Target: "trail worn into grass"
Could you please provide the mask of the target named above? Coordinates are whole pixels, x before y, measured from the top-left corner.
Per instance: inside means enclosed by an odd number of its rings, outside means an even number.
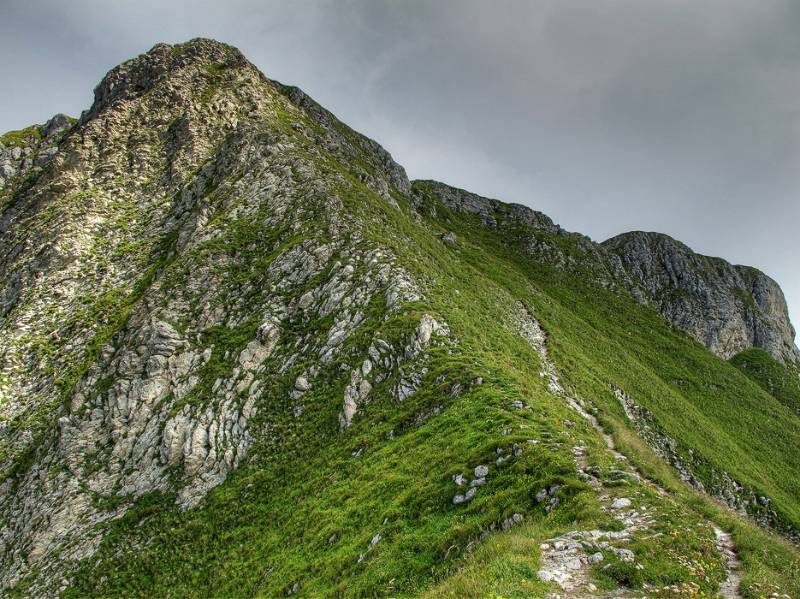
[[[641,505],[632,508],[630,498],[620,496],[620,486],[609,490],[589,463],[584,445],[573,447],[573,454],[579,476],[592,487],[606,505],[603,509],[612,511],[615,518],[623,523],[622,531],[575,530],[541,544],[541,568],[538,574],[542,581],[557,583],[566,594],[550,593],[547,599],[580,599],[596,597],[628,597],[627,592],[618,589],[609,593],[600,590],[590,581],[591,567],[604,560],[603,552],[612,553],[623,561],[633,562],[636,558],[632,551],[619,546],[629,542],[633,533],[650,528],[654,521],[650,513],[656,506]],[[548,353],[545,332],[535,318],[521,306],[517,306],[516,321],[521,324],[520,332],[538,352],[541,360],[542,376],[548,378],[548,390],[564,399],[570,407],[591,425],[602,437],[607,448],[621,467],[615,471],[621,476],[641,482],[663,497],[669,495],[665,489],[644,475],[627,456],[618,450],[612,436],[605,431],[595,416],[587,409],[584,401],[568,392],[561,384],[557,370]],[[741,599],[739,588],[741,581],[740,560],[731,535],[714,525],[715,545],[724,558],[726,577],[719,587],[719,594],[725,599]]]
[[[717,549],[722,555],[725,561],[726,578],[720,585],[718,594],[725,599],[742,599],[739,589],[741,581],[740,567],[741,563],[734,543],[729,532],[724,531],[715,524],[714,529]],[[617,460],[624,461],[631,469],[636,471],[642,481],[653,488],[661,495],[668,495],[667,491],[662,487],[642,474],[625,455],[618,451],[612,436],[605,432],[595,416],[584,409],[579,400],[567,396],[570,407],[579,413],[603,438],[608,448]],[[576,454],[576,462],[579,468],[585,471],[587,464],[585,452],[581,452],[582,459]],[[619,597],[619,593],[615,593],[614,597]]]
[[[740,570],[741,561],[740,561],[735,544],[732,539],[730,533],[724,531],[718,527],[714,527],[714,531],[716,536],[716,546],[725,559],[726,563],[726,579],[720,586],[719,593],[725,599],[741,599],[739,588],[742,576]]]

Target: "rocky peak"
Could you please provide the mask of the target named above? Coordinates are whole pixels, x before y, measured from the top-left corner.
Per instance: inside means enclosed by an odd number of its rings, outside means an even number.
[[[57,113],[42,126],[39,130],[43,137],[51,137],[60,133],[66,130],[74,123],[74,119],[70,119],[68,116],[61,113]]]
[[[80,552],[97,548],[90,525],[108,516],[89,501],[87,487],[127,503],[144,494],[175,486],[180,507],[193,506],[245,458],[257,430],[250,427],[262,382],[271,394],[275,381],[292,374],[291,419],[303,415],[302,395],[324,368],[339,373],[339,347],[355,335],[379,296],[391,312],[422,296],[414,279],[397,265],[391,251],[361,237],[367,219],[356,211],[343,215],[341,196],[363,198],[391,212],[375,195],[398,207],[394,195],[410,186],[404,172],[378,144],[352,131],[298,90],[268,80],[235,49],[206,39],[175,46],[162,44],[110,71],[96,88],[94,104],[71,129],[60,116],[25,134],[25,140],[59,130],[67,132],[39,176],[23,181],[14,170],[6,202],[0,208],[0,388],[0,485],[0,520],[0,589],[16,582],[30,564],[43,559],[66,540],[51,531],[70,531]],[[101,469],[81,474],[85,487],[55,479],[41,487],[35,470],[16,466],[19,455],[38,450],[37,461],[83,470],[82,455],[89,446],[105,447]],[[373,365],[363,353],[341,405],[343,422],[348,425],[369,398],[370,379],[391,364],[383,338],[373,351],[386,366]],[[403,353],[408,378],[400,388],[405,397],[415,390],[420,376],[410,370],[430,344],[433,325],[428,322]],[[268,357],[280,371],[265,375]],[[209,363],[220,370],[203,381]],[[13,160],[25,160],[24,153],[11,148]],[[292,332],[299,321],[307,322],[296,338]],[[36,506],[17,500],[37,496]],[[4,550],[12,536],[15,547]]]
[[[660,233],[635,231],[620,235],[603,242],[602,246],[621,259],[635,286],[634,293],[641,299],[657,308],[666,319],[687,332],[720,356],[728,358],[750,347],[761,347],[778,360],[798,361],[800,354],[794,343],[795,332],[789,320],[786,302],[779,285],[764,273],[752,267],[733,265],[722,259],[697,254],[684,244]]]
[[[159,84],[173,77],[176,73],[189,67],[202,67],[206,65],[215,65],[219,68],[229,68],[234,67],[255,69],[236,48],[210,39],[199,38],[174,46],[162,43],[156,45],[146,53],[125,62],[109,71],[94,90],[94,102],[90,109],[82,115],[81,121],[84,122],[94,117],[104,110],[122,101],[128,101],[141,97]]]
[[[602,245],[557,226],[548,216],[524,206],[504,203],[431,181],[410,184],[404,171],[381,146],[346,126],[299,89],[269,80],[232,47],[200,38],[177,46],[162,44],[110,71],[95,91],[95,102],[76,125],[64,115],[0,138],[0,456],[0,593],[38,597],[71,596],[164,595],[136,585],[116,593],[80,587],[117,581],[116,557],[149,565],[147,578],[166,580],[171,595],[230,595],[195,583],[185,593],[147,552],[156,546],[177,556],[175,575],[197,556],[186,542],[206,517],[239,546],[237,518],[247,526],[247,538],[275,539],[252,555],[257,586],[235,582],[247,594],[316,596],[345,583],[354,594],[375,594],[380,587],[360,584],[377,570],[382,549],[466,541],[463,554],[497,528],[505,531],[523,521],[520,504],[535,518],[565,508],[579,480],[603,482],[587,472],[587,430],[600,427],[548,353],[547,339],[558,339],[559,294],[525,287],[535,261],[583,294],[582,278],[559,276],[569,270],[608,287],[631,290],[647,304],[685,283],[682,270],[698,272],[685,286],[700,298],[662,312],[721,353],[739,343],[782,343],[780,289],[759,272],[698,256],[678,243],[658,251],[658,240]],[[735,326],[753,334],[704,337],[695,324],[727,322],[739,302],[749,309]],[[422,503],[436,510],[438,536],[402,537],[417,521]],[[420,573],[433,572],[434,561],[411,571],[403,559],[391,566],[408,578],[391,590],[421,589]],[[332,554],[330,587],[311,587],[307,575]],[[460,255],[460,246],[489,239],[486,265]],[[301,547],[309,560],[282,573],[283,556]],[[282,509],[297,505],[290,517],[302,526],[287,529]],[[513,249],[494,260],[495,239]],[[562,419],[571,408],[591,426]],[[353,585],[340,574],[358,570],[364,578]],[[466,519],[461,510],[474,500],[482,505]],[[377,490],[375,473],[389,473],[386,487]],[[442,502],[442,481],[453,481],[452,494]],[[389,517],[367,509],[380,498]],[[320,515],[334,523],[335,531],[317,527]],[[631,499],[619,498],[610,509],[631,508]],[[506,285],[494,280],[508,268],[513,277]],[[230,510],[231,498],[256,510]],[[232,555],[230,546],[213,556],[215,563]],[[273,529],[248,527],[255,520],[276,524]],[[749,303],[776,319],[757,319]],[[467,225],[454,232],[439,234],[450,223]],[[491,233],[469,238],[482,222]],[[731,298],[715,295],[730,280]],[[322,542],[307,545],[314,527]],[[409,487],[424,503],[407,501]]]
[[[219,141],[220,134],[235,129],[242,120],[257,124],[282,112],[284,120],[311,141],[314,147],[320,147],[335,154],[352,167],[358,179],[390,202],[395,202],[391,194],[393,189],[404,194],[410,193],[410,185],[404,169],[376,142],[352,130],[298,88],[269,80],[234,47],[209,39],[198,38],[179,45],[158,44],[147,52],[112,69],[95,89],[94,104],[81,116],[81,124],[87,124],[108,112],[115,122],[121,114],[129,113],[138,120],[139,129],[150,128],[166,132],[168,138],[167,150],[172,155],[177,146],[209,149]],[[193,151],[194,157],[182,172],[195,167],[203,151]]]

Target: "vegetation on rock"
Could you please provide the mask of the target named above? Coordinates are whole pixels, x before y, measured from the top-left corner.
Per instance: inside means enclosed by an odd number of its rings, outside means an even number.
[[[383,148],[342,124],[300,90],[268,80],[235,49],[209,39],[160,46],[112,70],[95,90],[95,103],[76,123],[58,132],[57,151],[5,188],[0,228],[7,242],[0,253],[2,373],[0,381],[0,587],[7,596],[130,597],[418,596],[471,597],[619,596],[702,597],[739,586],[736,597],[799,596],[800,438],[793,346],[778,361],[761,349],[748,349],[727,362],[669,319],[624,255],[557,226],[545,215],[428,181],[411,182]],[[736,318],[764,303],[739,287],[720,291]],[[773,327],[783,349],[785,313],[753,326]]]

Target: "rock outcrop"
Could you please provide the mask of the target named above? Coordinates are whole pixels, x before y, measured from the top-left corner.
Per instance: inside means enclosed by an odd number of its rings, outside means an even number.
[[[392,196],[409,188],[405,173],[378,144],[346,129],[302,93],[268,80],[234,48],[209,40],[196,40],[180,46],[160,45],[112,70],[95,89],[95,102],[76,125],[61,115],[20,138],[19,145],[0,148],[7,198],[0,221],[4,242],[0,251],[0,346],[3,376],[0,381],[0,588],[9,588],[34,571],[33,595],[56,593],[68,564],[93,554],[101,540],[100,523],[121,517],[136,498],[156,492],[175,493],[178,506],[192,508],[246,459],[253,437],[266,433],[253,425],[263,395],[291,376],[288,414],[301,417],[304,397],[322,371],[336,370],[350,340],[369,320],[369,307],[379,296],[388,316],[421,297],[421,287],[384,247],[365,239],[365,222],[346,218],[341,197],[353,185],[343,172],[325,174],[322,153],[366,166],[357,178],[382,201],[397,206]],[[443,327],[428,315],[417,330],[409,329],[412,347],[394,353],[387,343],[374,370],[363,347],[355,397],[345,400],[343,418],[347,426],[368,397],[368,380],[385,379],[402,364],[414,386],[416,361]]]
[[[690,248],[666,235],[657,233],[629,232],[603,242],[602,246],[620,258],[634,283],[633,292],[637,298],[653,306],[672,324],[688,333],[715,353],[727,359],[750,347],[762,348],[778,360],[800,361],[800,353],[794,343],[795,331],[789,319],[786,302],[778,283],[753,267],[733,265],[722,259],[704,256],[693,252]]]

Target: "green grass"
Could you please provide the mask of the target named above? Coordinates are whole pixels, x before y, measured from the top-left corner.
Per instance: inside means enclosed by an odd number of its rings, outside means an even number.
[[[40,125],[33,125],[23,129],[10,131],[0,135],[0,143],[7,147],[23,147],[37,143],[43,137],[39,129]]]
[[[743,483],[773,498],[783,523],[797,530],[800,469],[798,450],[799,421],[791,411],[721,359],[628,298],[584,283],[574,276],[531,261],[514,246],[514,237],[490,232],[469,217],[450,213],[439,204],[436,213],[462,240],[456,252],[488,276],[523,295],[529,288],[536,314],[550,334],[550,349],[566,380],[582,395],[618,422],[625,418],[609,386],[621,387],[655,415],[658,424],[679,442],[684,451],[692,450],[698,464],[730,473]],[[770,535],[760,532],[756,535],[752,526],[736,519],[735,535],[742,546],[758,545],[745,562],[748,573],[761,573],[747,579],[748,585],[761,576],[771,584],[796,591],[797,554]],[[705,515],[722,513],[705,507]],[[733,518],[725,511],[728,523]]]
[[[800,374],[797,367],[781,364],[761,348],[751,348],[740,353],[730,359],[730,363],[736,367],[746,376],[796,414],[800,414]]]
[[[431,281],[426,303],[382,323],[380,305],[346,355],[362,355],[372,331],[399,342],[425,310],[446,320],[460,343],[457,352],[433,351],[424,388],[400,405],[389,397],[390,380],[373,390],[375,399],[347,433],[337,431],[341,394],[349,376],[335,365],[321,373],[301,419],[291,418],[288,392],[297,372],[264,374],[272,384],[258,419],[270,432],[251,451],[255,457],[214,490],[200,508],[182,513],[168,495],[142,499],[121,521],[112,523],[96,562],[84,564],[67,596],[275,596],[299,584],[301,594],[313,596],[409,596],[429,592],[433,596],[525,596],[545,588],[536,578],[538,541],[573,527],[612,527],[590,489],[576,479],[569,448],[581,438],[603,462],[602,440],[582,421],[573,432],[563,428],[563,418],[577,419],[561,400],[545,392],[536,353],[504,324],[514,297],[526,301],[549,330],[552,351],[568,382],[614,416],[620,411],[609,395],[609,381],[624,387],[659,416],[668,410],[655,401],[663,393],[670,393],[664,402],[677,403],[709,430],[722,431],[739,423],[713,418],[695,391],[674,391],[664,381],[673,365],[697,389],[720,372],[737,378],[738,373],[681,333],[674,332],[653,313],[617,295],[605,294],[598,308],[597,291],[557,272],[538,271],[508,248],[463,242],[453,250],[443,245],[433,232],[353,183],[341,190],[344,203],[361,211],[373,240],[392,247],[403,264],[413,264],[418,276]],[[622,562],[597,575],[599,585],[688,584],[697,578],[698,566],[709,570],[702,588],[710,592],[720,580],[721,568],[711,544],[711,532],[702,509],[661,502],[664,541],[637,539],[634,546],[645,568],[633,571]],[[467,507],[452,506],[452,475],[492,461],[495,448],[529,438],[550,439],[507,465],[491,469],[490,482]],[[562,484],[563,504],[549,517],[531,498],[538,489],[554,482]],[[523,527],[476,544],[481,533],[516,511],[527,515]],[[755,580],[787,582],[781,571],[795,562],[779,561],[775,575],[758,577],[767,559],[757,552],[745,563]],[[480,375],[485,383],[456,398],[450,393],[456,381],[465,388]],[[483,241],[481,232],[465,223],[458,238]],[[728,401],[740,401],[732,384],[714,392]],[[535,407],[523,415],[508,408],[515,398]],[[442,413],[418,424],[419,418],[436,408]],[[216,251],[237,251],[217,239]],[[736,466],[709,451],[727,469]],[[510,425],[516,431],[509,437],[500,432]],[[677,556],[684,556],[689,566],[677,566]],[[774,467],[792,467],[773,457]],[[241,284],[247,273],[231,273]],[[369,550],[374,534],[383,539]],[[669,432],[684,433],[668,421]],[[673,358],[664,366],[665,348]],[[744,452],[735,444],[724,449]]]
[[[523,295],[526,287],[534,289],[531,302],[537,315],[551,335],[551,350],[563,373],[581,395],[603,409],[622,417],[621,409],[610,390],[612,385],[623,389],[656,417],[656,422],[683,446],[696,452],[698,463],[709,468],[727,471],[743,483],[775,500],[786,523],[800,529],[800,420],[791,411],[725,361],[714,356],[683,333],[674,329],[654,312],[640,306],[626,295],[614,293],[583,282],[573,275],[531,261],[512,244],[502,242],[506,237],[476,225],[461,215],[448,214],[449,224],[464,241],[460,255],[485,271],[485,275],[509,287],[516,277],[517,294]],[[497,257],[505,258],[502,263],[514,266],[497,269]]]
[[[467,215],[450,212],[417,184],[428,204],[421,219],[410,213],[411,199],[395,192],[400,211],[358,182],[371,157],[343,163],[331,154],[311,155],[305,138],[297,134],[297,157],[313,163],[317,176],[335,179],[344,215],[357,215],[361,248],[387,247],[424,287],[425,298],[388,317],[382,294],[364,309],[366,320],[333,362],[320,370],[297,418],[289,395],[297,375],[316,359],[305,355],[284,373],[269,359],[260,377],[266,390],[248,426],[255,438],[246,460],[194,510],[176,508],[174,492],[141,497],[121,519],[102,524],[106,534],[96,555],[80,564],[64,597],[275,597],[297,586],[299,596],[530,597],[553,590],[536,579],[541,541],[571,529],[617,528],[592,489],[578,479],[570,448],[585,443],[592,461],[606,474],[614,463],[598,433],[546,389],[537,354],[514,330],[509,311],[521,300],[548,331],[548,347],[566,385],[599,409],[601,421],[640,468],[672,493],[666,499],[644,485],[623,486],[625,494],[657,510],[660,536],[632,539],[641,569],[608,558],[611,567],[594,572],[598,587],[697,584],[696,593],[712,594],[722,576],[720,557],[713,547],[711,519],[731,530],[741,549],[748,598],[773,590],[799,594],[797,550],[690,489],[632,433],[611,388],[623,388],[673,438],[711,488],[716,473],[726,471],[755,492],[769,496],[783,526],[800,526],[800,428],[797,415],[737,367],[720,359],[629,297],[598,288],[587,279],[534,261],[521,250],[534,236],[593,268],[578,242],[510,224],[500,231],[489,230]],[[263,228],[269,210],[230,219],[240,197],[208,190],[215,204],[206,222],[220,234],[176,256],[173,237],[159,245],[152,264],[132,293],[111,296],[100,301],[108,334],[120,328],[138,301],[172,298],[166,290],[183,288],[192,269],[208,265],[225,297],[255,306],[266,294],[264,272],[281,252],[327,230],[332,214],[321,209],[293,230]],[[423,387],[402,403],[391,396],[397,373],[373,387],[372,399],[348,430],[340,432],[338,417],[351,366],[361,361],[374,334],[402,348],[424,313],[447,323],[456,342],[441,341],[426,355]],[[200,405],[212,400],[211,385],[236,367],[232,356],[252,337],[261,315],[235,325],[211,327],[198,337],[198,345],[214,348],[196,389],[186,400]],[[322,334],[332,322],[297,315],[283,322],[277,355],[289,355],[301,338]],[[455,507],[453,474],[468,474],[477,464],[490,464],[489,480],[470,504]],[[559,507],[549,514],[533,499],[538,489],[559,483]],[[294,136],[285,109],[263,127]],[[501,521],[519,511],[525,522],[507,533],[494,532]],[[497,448],[507,453],[516,442],[523,454],[496,466]],[[459,241],[453,246],[442,243],[438,235],[453,229]],[[118,507],[118,497],[94,497],[97,506]],[[511,408],[515,399],[530,405],[530,411]],[[191,329],[192,322],[175,322],[176,328]],[[16,591],[24,597],[27,580]]]

